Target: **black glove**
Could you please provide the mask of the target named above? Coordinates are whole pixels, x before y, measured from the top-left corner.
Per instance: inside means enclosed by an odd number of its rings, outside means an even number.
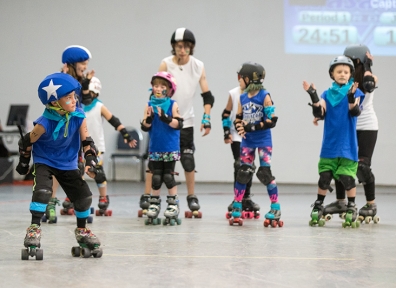
[[[127,143],[131,142],[133,139],[126,129],[127,128],[122,128],[120,131],[121,134],[126,141],[127,139]]]
[[[30,157],[26,157],[21,155],[19,159],[19,162],[16,168],[16,170],[20,175],[24,175],[28,174],[29,169]]]
[[[81,83],[81,86],[83,91],[85,90],[89,90],[89,88],[90,80],[92,79],[84,78]]]
[[[172,121],[174,119],[170,116],[164,113],[162,113],[160,117],[160,120],[169,125]]]
[[[351,91],[353,90],[351,88],[348,92],[347,97],[348,95],[348,103],[352,104],[355,103],[355,93]]]

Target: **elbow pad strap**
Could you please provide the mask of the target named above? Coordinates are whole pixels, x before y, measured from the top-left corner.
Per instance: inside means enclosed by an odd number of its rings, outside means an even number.
[[[118,118],[113,115],[112,116],[108,121],[115,129],[116,131],[117,129],[117,128],[120,124],[121,126],[121,123],[119,119],[120,118]]]
[[[212,106],[210,107],[213,107],[214,101],[214,97],[211,92],[212,91],[208,91],[201,94],[201,95],[203,98],[204,106],[208,104]]]

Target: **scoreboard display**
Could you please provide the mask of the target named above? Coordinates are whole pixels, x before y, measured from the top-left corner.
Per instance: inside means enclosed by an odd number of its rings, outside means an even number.
[[[376,56],[382,55],[387,56],[396,55],[396,0],[288,0],[284,0],[284,20],[285,52],[293,54],[336,54],[342,52],[347,45],[354,44],[364,44],[368,46],[372,54]]]

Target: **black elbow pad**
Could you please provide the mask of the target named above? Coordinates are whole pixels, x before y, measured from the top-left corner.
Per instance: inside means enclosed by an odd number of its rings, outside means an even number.
[[[178,126],[174,129],[178,130],[181,130],[183,127],[183,123],[184,119],[179,117],[175,117],[174,120],[175,118],[178,122]]]
[[[368,75],[363,77],[363,86],[366,91],[370,93],[373,92],[376,87],[375,86],[375,82],[374,77]]]
[[[143,123],[144,122],[139,123],[141,124],[141,130],[145,132],[147,132],[151,129],[151,125],[150,127],[146,127]]]
[[[206,92],[201,94],[201,95],[203,98],[204,105],[208,105],[207,104],[211,105],[211,107],[213,107],[214,101],[214,97],[211,92],[212,91],[208,91]]]
[[[351,116],[355,117],[360,115],[361,113],[361,111],[358,105],[356,105],[351,109],[349,111]]]

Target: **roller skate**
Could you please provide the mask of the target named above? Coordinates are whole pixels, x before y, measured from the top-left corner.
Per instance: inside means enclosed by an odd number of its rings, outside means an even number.
[[[60,201],[55,197],[56,198],[51,198],[46,208],[46,211],[41,220],[43,222],[47,222],[47,220],[49,224],[53,223],[57,223],[56,209],[56,205],[60,206]]]
[[[41,237],[41,229],[39,225],[35,224],[31,224],[27,229],[27,232],[24,241],[24,245],[26,248],[21,250],[21,259],[24,260],[28,260],[30,255],[30,257],[35,257],[37,261],[38,260],[43,260],[43,250],[39,248],[41,247],[40,241]]]
[[[144,214],[145,216],[150,205],[150,197],[152,197],[148,194],[143,194],[140,199],[140,203],[139,203],[141,210],[138,210],[138,217],[143,217]]]
[[[311,214],[311,220],[309,221],[309,225],[312,226],[318,225],[321,227],[325,225],[325,220],[322,218],[324,209],[323,203],[319,200],[316,200],[314,204],[311,205],[311,207],[313,207]]]
[[[179,212],[179,201],[177,195],[173,196],[167,196],[167,201],[168,205],[164,213],[165,219],[164,218],[162,222],[164,226],[168,224],[172,226],[174,226],[177,222],[177,226],[181,224],[181,219],[178,218]]]
[[[62,203],[63,209],[60,210],[60,214],[63,215],[74,215],[74,206],[72,202],[71,202],[69,198],[65,198],[64,202]]]
[[[95,210],[96,216],[112,216],[112,210],[107,210],[108,207],[110,202],[109,201],[109,196],[107,195],[105,196],[99,196],[99,202],[98,204],[99,210]]]
[[[260,206],[256,203],[252,201],[250,195],[245,198],[243,198],[242,203],[242,210],[243,210],[242,214],[242,218],[253,219],[251,218],[258,219],[260,218]]]
[[[348,202],[346,215],[345,216],[345,222],[342,223],[342,227],[344,228],[348,226],[349,226],[352,228],[357,228],[360,226],[360,222],[355,220],[357,219],[357,211],[356,204],[352,202]]]
[[[240,226],[244,225],[243,224],[242,213],[242,202],[233,201],[233,209],[231,213],[231,218],[229,218],[229,225],[231,226],[236,223]]]
[[[271,203],[269,212],[265,214],[265,219],[263,224],[265,228],[266,227],[271,226],[275,228],[276,227],[283,227],[284,223],[281,219],[280,221],[281,214],[280,205],[277,201],[276,203]]]
[[[339,201],[337,200],[325,206],[323,213],[325,220],[328,221],[332,219],[334,217],[331,215],[335,214],[339,214],[339,216],[341,219],[345,219],[346,212],[347,210],[347,206],[345,201]]]
[[[202,212],[198,211],[200,208],[199,202],[197,196],[195,195],[189,195],[188,194],[187,199],[188,206],[191,211],[185,211],[185,218],[194,218],[192,217],[198,218],[202,218]]]
[[[361,223],[364,222],[367,224],[369,224],[372,220],[375,224],[379,223],[380,219],[376,214],[377,214],[377,207],[376,203],[372,203],[370,204],[368,203],[360,209],[359,212],[358,220],[357,221]]]
[[[75,246],[71,248],[71,253],[73,257],[79,257],[88,258],[92,256],[95,258],[100,258],[103,253],[102,248],[100,248],[100,242],[96,235],[92,233],[90,229],[86,228],[75,228],[75,236],[79,246]]]
[[[146,214],[148,218],[146,219],[145,220],[145,225],[149,225],[150,224],[154,225],[158,225],[161,223],[161,219],[159,218],[158,217],[161,207],[161,199],[158,197],[151,197],[150,200],[150,205],[148,209]]]
[[[226,214],[226,219],[230,219],[232,216],[233,205],[234,201],[232,201],[230,205],[228,207],[228,212]]]

